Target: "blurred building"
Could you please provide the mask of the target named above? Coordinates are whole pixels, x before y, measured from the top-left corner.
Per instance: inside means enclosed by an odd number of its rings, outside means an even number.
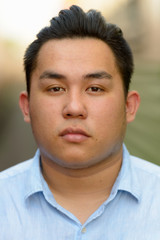
[[[160,32],[159,28],[160,22],[160,1],[158,0],[103,0],[99,1],[95,0],[87,0],[89,1],[82,0],[76,1],[78,0],[66,0],[64,6],[70,7],[73,4],[77,4],[81,6],[87,10],[91,8],[101,10],[108,21],[113,22],[121,27],[125,34],[127,39],[130,43],[135,54],[139,57],[147,60],[151,60],[160,61]]]
[[[115,11],[113,11],[112,16],[109,16],[113,21],[122,27],[126,36],[131,45],[136,56],[145,60],[150,61],[156,60],[160,62],[160,33],[159,29],[160,21],[160,0],[127,0]]]

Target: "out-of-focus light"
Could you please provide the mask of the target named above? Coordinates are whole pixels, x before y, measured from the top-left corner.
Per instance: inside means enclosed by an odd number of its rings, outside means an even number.
[[[54,16],[58,14],[59,10],[62,8],[63,4],[63,0],[47,0],[43,1],[35,0],[26,0],[28,1],[16,0],[13,1],[9,0],[2,0],[0,8],[0,38],[9,38],[20,41],[28,41],[26,42],[33,40],[38,31],[43,27],[49,24],[49,20]]]

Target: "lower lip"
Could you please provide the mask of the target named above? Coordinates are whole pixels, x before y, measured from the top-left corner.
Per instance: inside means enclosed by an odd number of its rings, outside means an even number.
[[[87,137],[89,136],[86,136],[82,134],[78,134],[68,133],[70,134],[66,134],[62,136],[62,138],[69,142],[79,143],[84,141],[89,138]]]

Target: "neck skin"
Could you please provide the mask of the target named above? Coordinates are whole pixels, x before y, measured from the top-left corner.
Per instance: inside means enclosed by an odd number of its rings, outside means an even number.
[[[93,212],[109,197],[111,190],[120,170],[122,162],[122,147],[118,154],[113,156],[108,160],[102,162],[91,167],[83,169],[74,169],[64,168],[54,163],[42,158],[42,172],[44,177],[47,182],[49,187],[53,194],[55,199],[62,207],[66,209],[72,213],[78,218],[81,223],[84,223]]]

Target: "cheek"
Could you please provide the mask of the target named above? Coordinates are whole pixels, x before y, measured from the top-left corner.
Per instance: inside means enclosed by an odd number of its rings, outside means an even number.
[[[46,117],[46,118],[50,116],[48,115],[56,114],[57,111],[58,113],[58,108],[60,107],[60,103],[56,101],[52,101],[54,100],[51,98],[39,97],[34,100],[36,101],[32,101],[32,103],[30,107],[31,108],[31,112],[34,113],[34,112],[39,114],[42,117]]]
[[[110,120],[110,119],[115,120],[120,116],[121,116],[123,112],[123,116],[124,115],[124,111],[125,107],[124,108],[124,103],[118,102],[117,99],[111,98],[105,101],[99,101],[93,102],[95,103],[91,105],[90,109],[92,109],[92,116],[93,114],[95,119],[96,118],[100,121],[106,121],[106,122]]]
[[[91,116],[92,114],[92,119],[94,122],[94,123],[96,126],[97,131],[103,135],[106,132],[110,133],[113,131],[121,130],[126,121],[125,110],[125,104],[123,103],[121,103],[112,98],[112,99],[103,102],[103,104],[101,103],[95,103],[93,108],[91,109],[93,110]]]
[[[59,104],[55,103],[52,101],[47,101],[44,99],[39,98],[32,102],[31,106],[30,104],[30,109],[31,123],[34,128],[47,129],[48,127],[48,129],[54,126],[55,126],[55,124],[59,119],[60,110],[59,108]]]

